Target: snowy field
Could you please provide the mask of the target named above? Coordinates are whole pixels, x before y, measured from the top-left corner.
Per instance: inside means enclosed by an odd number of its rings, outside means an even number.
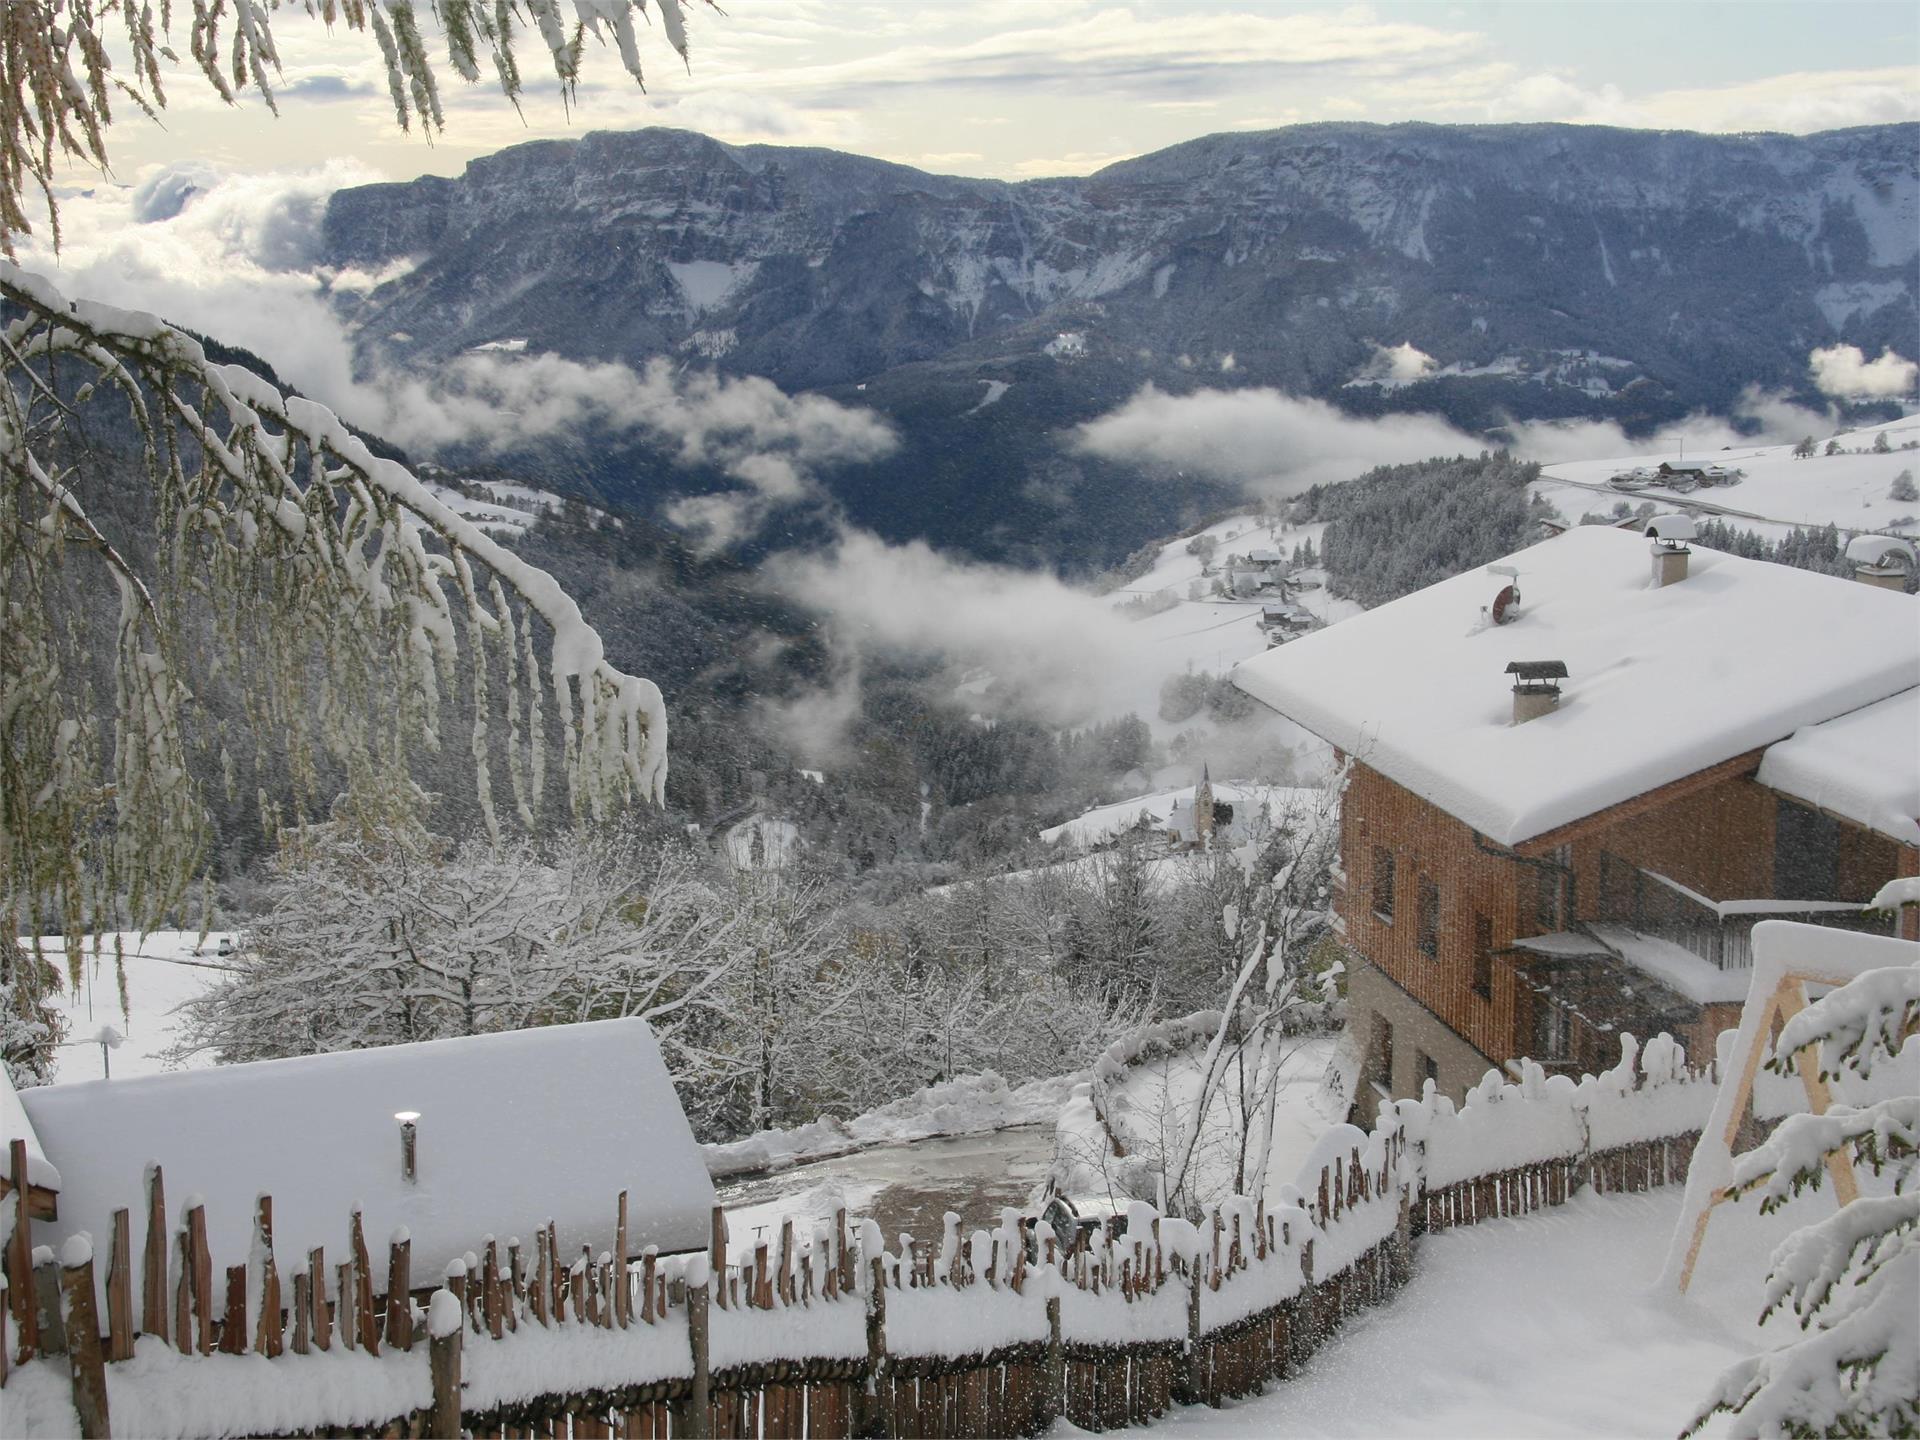
[[[1200,557],[1186,552],[1192,536],[1166,542],[1154,567],[1110,597],[1117,608],[1135,600],[1161,597],[1175,601],[1169,609],[1132,621],[1139,642],[1138,660],[1124,706],[1143,718],[1162,742],[1182,730],[1204,734],[1217,727],[1201,715],[1172,725],[1157,718],[1161,687],[1168,678],[1188,672],[1225,676],[1236,665],[1268,648],[1259,622],[1263,599],[1186,598],[1194,582],[1210,588],[1211,578],[1202,578]],[[1268,527],[1252,513],[1227,518],[1199,532],[1214,537],[1220,562],[1229,554],[1268,548],[1288,557],[1296,545],[1309,541],[1319,548],[1325,525]],[[1299,579],[1317,587],[1296,593],[1291,601],[1330,623],[1361,613],[1359,604],[1332,598],[1326,593],[1324,571],[1300,571]],[[1303,731],[1276,716],[1263,721],[1280,741],[1316,754],[1325,749]]]
[[[1681,508],[1722,517],[1731,525],[1778,538],[1795,526],[1833,525],[1848,531],[1892,529],[1903,518],[1902,534],[1920,535],[1920,502],[1891,500],[1888,493],[1898,473],[1911,470],[1920,479],[1920,451],[1899,448],[1910,441],[1920,441],[1920,415],[1838,435],[1843,454],[1794,459],[1792,444],[1733,448],[1719,451],[1671,452],[1548,465],[1535,489],[1571,522],[1588,512],[1608,514],[1621,499],[1635,507],[1645,500],[1660,508]],[[1744,470],[1745,476],[1737,485],[1712,487],[1681,494],[1658,488],[1623,494],[1608,488],[1608,477],[1620,471],[1684,458],[1707,461]],[[1871,453],[1877,433],[1886,432],[1891,449],[1885,454]],[[1824,451],[1828,436],[1815,436],[1820,451]]]
[[[1444,1232],[1419,1241],[1412,1281],[1386,1304],[1355,1316],[1297,1377],[1271,1385],[1268,1393],[1215,1410],[1181,1407],[1154,1425],[1155,1433],[1174,1436],[1423,1437],[1525,1437],[1529,1440],[1676,1436],[1726,1364],[1786,1337],[1791,1319],[1757,1326],[1766,1256],[1790,1230],[1832,1212],[1830,1193],[1807,1195],[1773,1217],[1761,1217],[1752,1203],[1717,1210],[1691,1291],[1684,1298],[1653,1289],[1680,1206],[1681,1186],[1638,1195],[1582,1195],[1561,1209]],[[1728,1417],[1720,1416],[1704,1433],[1725,1434]],[[1051,1433],[1061,1436],[1083,1433],[1062,1422]]]
[[[168,1068],[160,1056],[174,1041],[175,1007],[208,989],[222,974],[219,945],[231,935],[216,931],[203,938],[192,932],[159,931],[144,935],[124,931],[117,938],[123,948],[127,1008],[123,1015],[113,946],[116,936],[105,936],[98,954],[90,945],[82,952],[79,985],[75,987],[65,965],[63,946],[57,939],[42,940],[43,947],[64,973],[59,1008],[68,1022],[67,1036],[57,1053],[54,1083],[104,1078],[109,1066],[114,1078],[153,1074]],[[106,1059],[96,1037],[107,1026],[123,1037]],[[185,1069],[212,1065],[212,1054],[193,1056]]]

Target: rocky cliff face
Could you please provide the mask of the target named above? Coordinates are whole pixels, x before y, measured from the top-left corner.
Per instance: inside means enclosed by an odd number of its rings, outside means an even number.
[[[1808,349],[1837,340],[1913,348],[1920,253],[1920,125],[1879,127],[1810,136],[1711,136],[1567,127],[1325,126],[1208,137],[1079,178],[1016,184],[942,177],[837,152],[723,145],[686,132],[652,130],[523,145],[472,164],[462,177],[340,191],[326,214],[328,259],[370,267],[412,257],[412,271],[353,303],[362,350],[411,364],[434,364],[477,345],[511,340],[579,359],[638,360],[663,353],[800,388],[866,387],[858,398],[898,413],[958,417],[993,379],[1027,387],[995,420],[1043,434],[1102,409],[1142,385],[1267,384],[1365,409],[1436,408],[1469,428],[1540,415],[1603,415],[1634,425],[1728,404],[1749,384],[1804,391]],[[1418,382],[1370,368],[1380,347],[1409,343],[1435,361]]]

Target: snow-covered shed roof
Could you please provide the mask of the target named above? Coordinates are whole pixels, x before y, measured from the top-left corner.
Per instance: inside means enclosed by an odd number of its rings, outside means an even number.
[[[48,1159],[4,1064],[0,1064],[0,1179],[11,1180],[9,1169],[12,1142],[17,1139],[25,1140],[26,1146],[28,1184],[56,1191],[61,1188],[61,1178],[58,1170]]]
[[[1909,689],[1886,700],[1802,729],[1767,750],[1756,778],[1764,785],[1877,831],[1910,846],[1920,846],[1920,689]]]
[[[138,1077],[42,1087],[22,1094],[24,1108],[64,1180],[53,1239],[86,1230],[103,1245],[116,1207],[132,1210],[134,1254],[144,1245],[144,1170],[150,1161],[163,1165],[170,1223],[196,1193],[205,1201],[209,1243],[216,1265],[237,1263],[248,1254],[257,1195],[273,1195],[276,1251],[285,1270],[318,1245],[343,1258],[353,1206],[361,1207],[367,1244],[379,1256],[398,1226],[411,1233],[413,1274],[430,1281],[449,1259],[480,1247],[488,1234],[532,1240],[537,1226],[552,1218],[563,1256],[610,1245],[619,1191],[628,1191],[631,1245],[675,1250],[706,1247],[713,1187],[648,1023],[635,1017]],[[417,1181],[402,1178],[399,1113],[417,1112]]]
[[[1452,578],[1242,663],[1233,677],[1242,689],[1496,841],[1517,844],[1920,683],[1920,606],[1902,594],[1789,567],[1695,548],[1688,578],[1654,589],[1646,539],[1609,527],[1587,525],[1509,555],[1524,599],[1517,619],[1494,627],[1485,612],[1506,580],[1477,570]],[[1571,675],[1557,710],[1514,726],[1505,666],[1517,659],[1563,660]]]

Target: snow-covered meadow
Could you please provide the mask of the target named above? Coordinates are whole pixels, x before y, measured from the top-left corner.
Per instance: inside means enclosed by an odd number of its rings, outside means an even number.
[[[175,1042],[175,1008],[214,985],[227,970],[221,952],[235,938],[228,932],[157,931],[144,934],[125,932],[94,937],[77,955],[77,984],[60,938],[43,937],[41,947],[63,975],[57,1008],[66,1021],[67,1033],[56,1055],[54,1083],[155,1074],[171,1067],[164,1054]],[[204,1053],[183,1058],[182,1067],[193,1068],[214,1064],[214,1055]],[[119,1037],[103,1050],[99,1036],[107,1029]],[[116,964],[116,944],[124,969]],[[120,974],[124,973],[124,1010]]]
[[[1903,471],[1920,477],[1920,449],[1902,448],[1920,440],[1920,414],[1898,420],[1830,436],[1816,435],[1814,454],[1796,459],[1794,444],[1743,446],[1688,454],[1672,451],[1547,465],[1534,489],[1571,521],[1587,513],[1607,514],[1623,499],[1634,507],[1647,500],[1660,509],[1684,509],[1724,519],[1729,525],[1778,539],[1794,528],[1833,525],[1844,531],[1892,530],[1920,537],[1920,502],[1893,498],[1894,481]],[[1658,486],[1621,494],[1606,483],[1617,472],[1683,459],[1704,460],[1745,472],[1737,484],[1677,492]],[[1877,436],[1886,435],[1888,450],[1876,451]],[[1840,453],[1826,454],[1830,440]]]

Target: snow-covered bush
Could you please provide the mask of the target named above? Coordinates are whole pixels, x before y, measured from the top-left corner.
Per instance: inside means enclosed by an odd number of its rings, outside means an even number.
[[[1687,1434],[1717,1411],[1733,1411],[1735,1437],[1915,1435],[1920,1432],[1920,1123],[1920,1095],[1898,1094],[1862,1107],[1834,1105],[1825,1115],[1789,1115],[1763,1144],[1734,1160],[1732,1193],[1759,1195],[1762,1211],[1773,1210],[1804,1189],[1821,1186],[1830,1155],[1844,1151],[1877,1173],[1892,1170],[1891,1193],[1856,1197],[1831,1215],[1792,1234],[1772,1255],[1764,1316],[1786,1308],[1806,1333],[1780,1349],[1744,1360],[1726,1372]],[[1770,1066],[1785,1073],[1802,1051],[1814,1051],[1823,1077],[1870,1076],[1876,1067],[1894,1063],[1920,1021],[1920,963],[1868,971],[1803,1010],[1784,1025]]]
[[[25,945],[0,939],[0,1059],[17,1089],[48,1082],[52,1075],[55,1049],[65,1028],[60,1012],[48,1002],[59,984],[59,974],[46,958]]]

